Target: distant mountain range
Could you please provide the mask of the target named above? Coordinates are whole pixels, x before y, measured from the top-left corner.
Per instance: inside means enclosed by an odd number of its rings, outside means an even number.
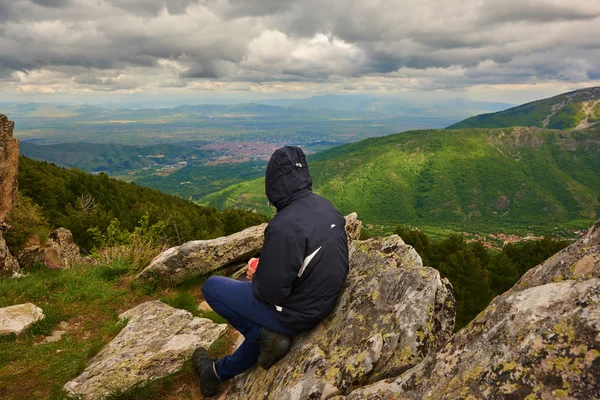
[[[383,97],[379,98],[360,95],[327,95],[301,99],[266,100],[260,103],[182,105],[170,108],[136,109],[50,103],[0,103],[0,110],[15,120],[17,137],[22,140],[42,144],[57,144],[71,142],[107,143],[122,145],[141,145],[203,140],[245,140],[305,144],[319,140],[343,144],[374,136],[379,136],[417,128],[441,128],[467,117],[483,112],[503,110],[511,105],[501,103],[490,103],[465,100],[422,101]]]
[[[600,87],[592,87],[563,94],[550,98],[529,103],[503,111],[475,116],[449,126],[448,129],[456,129],[477,127],[482,128],[495,128],[517,126],[531,126],[545,128],[565,130],[584,129],[600,123]]]

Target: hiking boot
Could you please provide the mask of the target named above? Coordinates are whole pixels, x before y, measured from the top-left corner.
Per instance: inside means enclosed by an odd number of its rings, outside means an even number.
[[[215,360],[211,358],[207,350],[199,346],[194,352],[192,358],[193,366],[200,378],[201,384],[201,392],[204,397],[212,397],[218,393],[218,388],[221,382],[216,372]]]
[[[268,370],[273,365],[280,360],[289,352],[292,342],[292,338],[289,336],[277,333],[263,327],[257,340],[260,348],[260,353],[258,363],[263,369]]]

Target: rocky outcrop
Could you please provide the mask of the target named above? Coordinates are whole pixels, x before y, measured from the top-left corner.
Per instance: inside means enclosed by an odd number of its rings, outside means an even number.
[[[218,325],[207,319],[194,317],[188,311],[176,309],[158,301],[151,301],[140,305],[121,314],[119,318],[128,319],[127,324],[121,331],[91,362],[81,375],[67,383],[64,388],[69,393],[84,400],[103,399],[112,393],[125,391],[138,384],[164,377],[181,369],[184,362],[190,359],[193,352],[199,346],[208,347],[226,331],[226,324]]]
[[[12,205],[17,193],[17,177],[18,169],[19,143],[17,139],[13,137],[14,122],[9,120],[5,115],[0,114],[0,227],[6,222],[12,209]]]
[[[163,252],[153,259],[149,266],[140,273],[137,278],[149,281],[161,282],[175,285],[187,279],[209,273],[217,269],[233,265],[235,271],[242,277],[245,273],[245,268],[243,264],[235,265],[257,255],[262,248],[264,241],[264,230],[268,224],[262,224],[225,237],[209,240],[203,240],[191,241],[179,246],[171,248]],[[362,222],[357,219],[357,213],[352,213],[346,217],[346,229],[349,241],[359,239]]]
[[[5,241],[2,236],[2,232],[0,232],[0,278],[5,277],[10,277],[19,276],[21,272],[19,264],[17,260],[10,252],[7,246]]]
[[[412,247],[405,245],[399,237],[395,235],[387,238],[353,242],[350,247],[350,271],[347,282],[336,307],[329,317],[309,333],[297,337],[291,351],[284,359],[267,371],[256,367],[235,380],[226,399],[317,399],[340,394],[347,394],[356,386],[368,384],[390,376],[396,376],[412,367],[448,340],[454,327],[454,300],[449,282],[441,278],[436,270],[422,266],[422,260]]]
[[[347,400],[392,398],[397,399],[552,399],[559,398],[582,399],[600,398],[600,221],[583,238],[525,274],[511,290],[493,300],[489,306],[466,327],[456,334],[444,348],[428,356],[422,363],[395,379],[382,381],[354,391],[348,396]]]
[[[17,193],[17,178],[18,168],[19,146],[18,140],[13,137],[14,122],[8,120],[5,115],[0,114],[0,277],[13,276],[18,275],[20,271],[19,265],[16,259],[10,253],[2,236],[2,230],[8,228],[8,217],[12,209],[12,205]]]
[[[188,278],[203,275],[232,263],[245,260],[257,254],[262,247],[264,240],[264,230],[267,224],[262,224],[244,230],[226,237],[221,237],[216,239],[191,241],[179,246],[171,248],[160,254],[139,274],[138,278],[148,281],[158,281],[173,284],[177,284]]]
[[[0,308],[0,335],[6,335],[13,334],[18,335],[31,326],[32,324],[45,318],[45,316],[42,309],[30,303],[23,304]]]
[[[72,234],[68,229],[62,228],[58,228],[49,235],[49,238],[45,245],[36,245],[25,248],[19,256],[19,262],[24,269],[35,263],[40,263],[52,268],[67,268],[80,261],[81,259],[79,247],[74,242]]]

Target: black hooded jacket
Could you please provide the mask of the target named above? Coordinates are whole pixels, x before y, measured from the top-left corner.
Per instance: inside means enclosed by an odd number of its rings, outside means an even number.
[[[277,213],[265,229],[265,239],[258,267],[253,279],[253,293],[256,298],[273,305],[277,319],[283,325],[298,332],[311,329],[331,312],[344,285],[348,271],[348,250],[344,218],[328,200],[312,193],[312,179],[309,173],[305,156],[300,148],[287,146],[276,151],[272,156],[267,167],[265,184],[267,198],[277,209]]]

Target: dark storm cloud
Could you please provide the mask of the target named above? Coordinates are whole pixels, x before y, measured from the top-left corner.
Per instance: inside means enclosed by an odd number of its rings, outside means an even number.
[[[426,86],[430,88],[462,87],[474,84],[529,83],[545,80],[565,80],[580,81],[597,79],[600,61],[600,3],[596,0],[576,0],[566,3],[560,0],[431,0],[424,2],[397,0],[361,1],[309,0],[0,0],[0,77],[29,85],[53,83],[96,90],[127,90],[149,86],[185,88],[193,81],[214,81],[234,83],[291,82],[324,84],[339,82],[341,88],[377,87],[377,79],[413,80],[405,84]]]
[[[169,14],[181,14],[185,13],[188,7],[199,2],[199,0],[108,0],[108,2],[122,9],[130,12],[136,15],[158,15],[163,9],[167,10]]]
[[[525,0],[517,2],[506,2],[501,1],[490,3],[482,8],[483,17],[482,24],[493,23],[501,23],[522,21],[541,22],[548,22],[564,20],[586,20],[593,19],[600,16],[600,8],[581,9],[572,6],[575,4],[568,2],[564,2],[564,4],[553,4],[542,1]]]
[[[220,76],[219,71],[215,63],[211,62],[201,62],[193,64],[188,70],[181,73],[181,77],[186,78],[216,78]]]
[[[58,8],[66,6],[70,3],[70,0],[30,0],[31,2],[45,7],[49,7]]]

